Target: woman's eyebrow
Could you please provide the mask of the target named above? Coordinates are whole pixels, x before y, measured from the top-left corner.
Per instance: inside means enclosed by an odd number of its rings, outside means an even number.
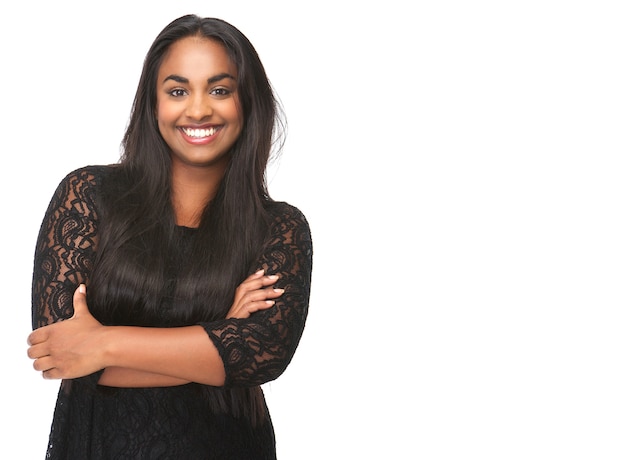
[[[215,83],[219,81],[227,78],[229,79],[236,80],[235,77],[228,73],[221,73],[209,78],[207,81],[210,84]],[[162,83],[169,81],[167,80],[172,80],[178,83],[187,84],[190,82],[187,78],[174,74],[165,77]]]
[[[211,84],[227,78],[236,81],[235,77],[228,73],[221,73],[219,74],[214,76],[208,79],[208,83]]]
[[[172,80],[178,83],[182,83],[186,84],[190,82],[189,81],[187,78],[177,75],[174,74],[170,75],[165,78],[164,79],[162,83],[164,83],[168,81],[168,80]]]

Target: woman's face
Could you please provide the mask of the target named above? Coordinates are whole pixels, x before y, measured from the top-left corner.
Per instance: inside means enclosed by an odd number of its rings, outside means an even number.
[[[164,58],[158,73],[156,114],[161,135],[170,148],[173,165],[226,168],[229,158],[228,152],[241,133],[243,123],[237,91],[237,68],[230,60],[223,46],[217,42],[197,37],[186,37],[173,43]]]

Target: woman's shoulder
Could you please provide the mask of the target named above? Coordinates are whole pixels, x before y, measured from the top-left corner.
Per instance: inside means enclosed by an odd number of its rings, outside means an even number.
[[[62,182],[74,182],[78,181],[81,182],[85,181],[92,182],[98,182],[115,170],[116,165],[88,165],[73,170],[66,174]]]
[[[97,194],[103,182],[107,177],[111,176],[112,172],[116,170],[116,165],[89,165],[74,169],[69,172],[62,178],[58,184],[56,192],[57,195],[70,195],[83,196]]]
[[[77,199],[83,202],[96,200],[96,197],[100,195],[101,186],[105,178],[109,176],[116,169],[115,165],[88,165],[72,170],[63,177],[58,184],[52,199],[52,204],[68,203],[75,199]]]
[[[308,249],[304,252],[310,253],[312,242],[311,229],[308,221],[303,212],[297,207],[289,203],[282,201],[273,201],[268,204],[267,210],[272,221],[270,225],[271,227],[271,233],[274,238],[285,239],[296,242],[296,244],[306,246]]]
[[[267,206],[267,210],[269,214],[275,222],[294,220],[299,221],[306,225],[308,228],[308,222],[303,212],[297,207],[285,201],[270,201]]]

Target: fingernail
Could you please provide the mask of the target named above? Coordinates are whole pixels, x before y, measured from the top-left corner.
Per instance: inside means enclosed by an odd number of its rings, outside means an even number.
[[[79,292],[82,294],[85,294],[86,292],[86,288],[84,284],[80,284],[79,288]]]
[[[274,305],[275,303],[275,301],[271,300],[267,300],[265,301],[266,305]]]
[[[267,277],[271,280],[277,280],[278,278],[278,276],[276,275],[270,275]]]
[[[258,275],[262,275],[264,273],[264,269],[261,269],[259,270],[254,274]]]
[[[279,293],[283,293],[284,291],[284,289],[276,288],[274,288],[274,292]]]

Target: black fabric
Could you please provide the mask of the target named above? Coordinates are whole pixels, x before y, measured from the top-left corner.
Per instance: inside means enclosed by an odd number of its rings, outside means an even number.
[[[175,387],[130,389],[98,386],[99,372],[82,378],[62,381],[53,418],[46,458],[79,460],[90,459],[275,459],[274,429],[259,385],[277,378],[285,369],[292,358],[303,331],[308,310],[312,263],[312,246],[309,227],[304,215],[294,206],[278,202],[269,207],[273,220],[272,229],[258,266],[280,275],[280,286],[286,290],[271,309],[253,314],[250,318],[201,323],[223,358],[226,371],[226,387],[218,388],[193,383]],[[80,283],[88,283],[98,248],[99,185],[112,168],[106,166],[89,166],[69,173],[59,185],[44,216],[35,251],[32,295],[33,329],[71,317],[73,292]],[[248,420],[229,408],[229,396],[232,391],[242,392],[262,402],[265,416],[257,421]],[[180,229],[193,237],[193,231]]]

